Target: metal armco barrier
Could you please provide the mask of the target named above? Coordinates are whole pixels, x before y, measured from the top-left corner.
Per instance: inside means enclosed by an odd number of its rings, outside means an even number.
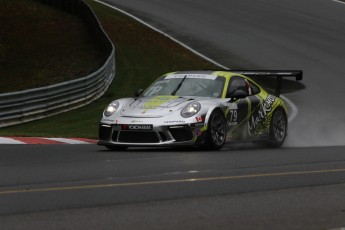
[[[92,32],[96,34],[99,41],[105,49],[108,57],[103,66],[95,72],[85,77],[53,85],[11,93],[0,94],[0,127],[4,127],[22,123],[47,117],[59,113],[75,109],[90,103],[103,95],[108,88],[115,76],[115,49],[111,41],[103,30],[97,18],[89,6],[81,0],[40,0],[42,1],[77,15],[81,17],[89,27]]]

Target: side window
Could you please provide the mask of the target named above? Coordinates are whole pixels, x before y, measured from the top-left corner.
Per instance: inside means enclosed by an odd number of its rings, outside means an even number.
[[[246,83],[245,79],[239,76],[233,76],[230,81],[227,92],[227,97],[233,93],[237,90],[241,90],[245,92],[249,95],[248,86],[247,88],[248,83]]]
[[[245,79],[246,84],[249,94],[250,95],[254,95],[260,93],[260,89],[256,84],[249,80]]]
[[[249,81],[251,89],[252,89],[252,95],[254,95],[260,93],[260,89],[257,85],[250,81]]]

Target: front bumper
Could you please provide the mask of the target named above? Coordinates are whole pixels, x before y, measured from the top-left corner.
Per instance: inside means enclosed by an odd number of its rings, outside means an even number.
[[[109,146],[109,145],[126,146],[183,146],[194,145],[199,141],[201,136],[201,132],[199,128],[193,127],[189,124],[166,126],[161,126],[153,127],[152,130],[124,130],[123,125],[115,124],[117,125],[101,124],[99,126],[99,138],[98,145]]]

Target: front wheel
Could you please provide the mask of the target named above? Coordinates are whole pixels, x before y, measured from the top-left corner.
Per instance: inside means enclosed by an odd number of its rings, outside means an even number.
[[[225,143],[226,137],[226,121],[224,116],[222,112],[215,110],[211,115],[209,120],[208,125],[204,147],[206,147],[206,149],[213,150],[218,150],[222,148]]]
[[[274,147],[276,148],[281,146],[284,142],[287,135],[287,117],[285,111],[281,108],[279,108],[274,111],[270,125],[269,137],[268,144],[269,147]]]

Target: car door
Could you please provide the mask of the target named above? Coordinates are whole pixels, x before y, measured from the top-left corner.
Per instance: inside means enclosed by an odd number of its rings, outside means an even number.
[[[254,140],[263,140],[267,139],[268,131],[266,130],[268,126],[264,119],[265,115],[265,113],[263,109],[263,106],[267,97],[263,98],[260,93],[260,89],[256,84],[251,81],[247,81],[250,86],[251,91],[251,95],[248,97],[251,105],[251,109],[248,120],[247,137],[247,139]]]
[[[248,98],[249,94],[247,87],[246,89],[246,84],[245,79],[239,76],[233,76],[230,80],[227,91],[227,97],[231,106],[229,106],[230,110],[226,117],[228,126],[228,131],[227,140],[238,140],[243,139],[248,135],[246,130],[248,119],[248,114],[250,111],[250,99]],[[241,91],[247,96],[240,98],[233,98],[233,96],[236,91]]]
[[[247,79],[240,76],[233,76],[230,80],[229,85],[227,91],[227,97],[231,106],[229,106],[229,112],[226,117],[228,124],[228,139],[233,140],[249,140],[256,139],[262,134],[257,132],[256,121],[259,112],[261,107],[264,100],[260,96],[260,88],[251,81]],[[241,91],[241,98],[234,98],[234,92]]]

